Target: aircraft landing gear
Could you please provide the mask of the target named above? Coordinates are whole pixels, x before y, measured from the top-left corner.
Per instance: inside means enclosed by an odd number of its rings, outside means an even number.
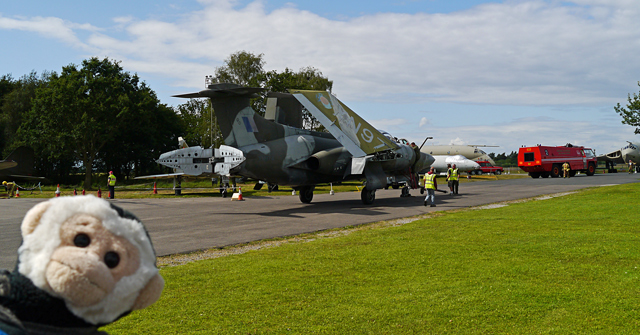
[[[401,197],[409,197],[411,196],[410,191],[408,186],[404,186],[401,191]]]
[[[361,199],[363,203],[363,204],[368,205],[372,204],[374,202],[375,198],[375,189],[373,190],[369,190],[365,187],[364,187],[361,192]]]
[[[299,189],[299,198],[302,203],[307,203],[305,204],[311,203],[311,202],[313,198],[313,193],[315,186],[304,186]]]

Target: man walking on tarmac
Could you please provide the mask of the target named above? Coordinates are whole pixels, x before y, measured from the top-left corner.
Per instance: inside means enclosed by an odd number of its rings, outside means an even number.
[[[634,171],[634,167],[635,165],[633,161],[631,160],[629,160],[628,167],[628,173],[630,174]]]
[[[427,192],[427,196],[425,198],[424,202],[424,206],[428,206],[427,205],[430,200],[431,204],[430,207],[436,207],[435,202],[435,192],[437,189],[437,183],[436,179],[435,168],[431,167],[429,172],[424,175],[424,186]]]
[[[459,172],[455,164],[454,163],[452,167],[448,169],[447,174],[448,185],[450,190],[450,195],[457,194],[458,194],[459,178]]]
[[[112,171],[109,172],[108,181],[109,195],[109,199],[114,199],[115,197],[115,190],[116,178]]]

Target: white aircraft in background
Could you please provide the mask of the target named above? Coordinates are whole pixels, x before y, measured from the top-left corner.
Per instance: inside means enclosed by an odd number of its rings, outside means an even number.
[[[603,155],[597,156],[597,159],[599,162],[604,161],[606,164],[608,169],[612,171],[614,163],[623,164],[628,164],[629,160],[633,161],[636,165],[636,171],[640,171],[640,167],[638,166],[640,163],[640,143],[634,143],[627,141],[628,145],[620,149]]]
[[[485,160],[491,162],[492,166],[496,163],[482,150],[477,147],[496,147],[498,146],[478,145],[425,145],[421,147],[421,152],[426,153],[432,155],[461,155],[470,160],[478,161],[481,160]]]
[[[466,158],[464,156],[460,155],[446,156],[448,155],[433,155],[435,161],[430,166],[434,167],[437,173],[446,173],[448,168],[447,169],[447,164],[455,164],[459,171],[460,172],[467,172],[479,169],[480,165],[474,161]]]

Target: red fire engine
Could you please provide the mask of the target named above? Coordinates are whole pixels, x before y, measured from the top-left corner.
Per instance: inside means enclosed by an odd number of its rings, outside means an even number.
[[[533,178],[541,177],[546,178],[550,176],[554,178],[562,176],[562,165],[566,162],[570,164],[570,176],[574,176],[578,170],[589,176],[594,175],[597,164],[597,159],[594,151],[589,148],[568,144],[564,146],[545,146],[523,147],[519,148],[518,159],[518,166]]]

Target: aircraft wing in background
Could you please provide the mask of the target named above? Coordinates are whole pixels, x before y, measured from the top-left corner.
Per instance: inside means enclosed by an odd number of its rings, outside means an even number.
[[[607,161],[611,162],[624,164],[625,162],[622,156],[622,154],[621,150],[617,150],[606,154],[597,156],[597,160],[600,161]]]
[[[140,176],[133,178],[136,179],[172,179],[177,176],[182,176],[186,174],[183,172],[177,172],[179,173],[164,174],[152,175]]]
[[[7,160],[4,160],[0,161],[0,170],[2,170],[12,168],[18,165],[16,162]]]
[[[385,136],[341,102],[333,95],[325,91],[292,90],[291,92],[298,101],[331,133],[354,157],[362,157],[382,151],[397,149],[398,145]]]

